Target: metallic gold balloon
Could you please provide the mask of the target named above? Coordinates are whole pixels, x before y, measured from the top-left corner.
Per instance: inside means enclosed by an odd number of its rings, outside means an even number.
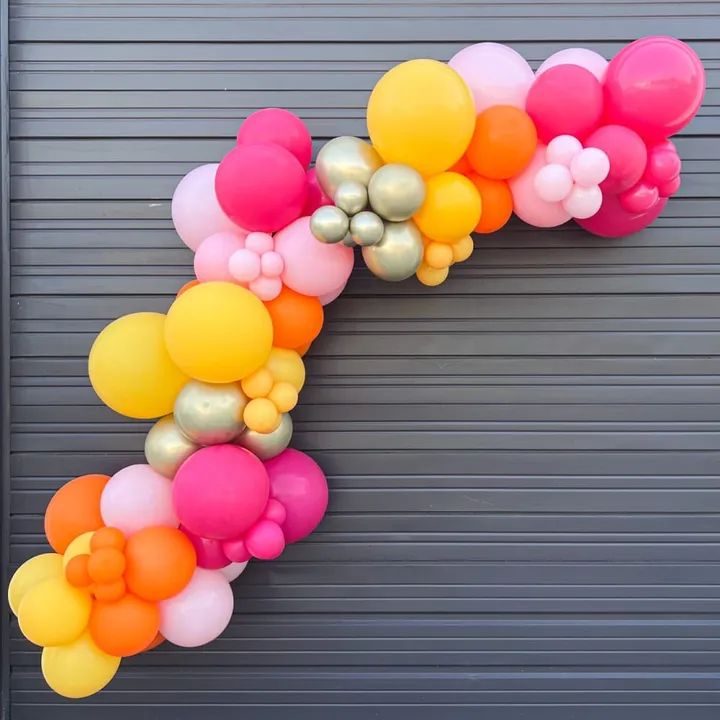
[[[368,190],[371,207],[376,213],[387,220],[395,222],[403,221],[412,217],[421,207],[425,198],[426,191],[423,179],[417,171],[407,165],[399,164],[388,164],[379,169],[372,177]]]
[[[363,211],[354,216],[350,222],[350,234],[354,243],[362,247],[366,247],[375,245],[381,241],[385,227],[382,219],[377,215],[370,211]]]
[[[343,210],[334,206],[322,206],[313,213],[310,220],[310,228],[314,237],[321,242],[328,244],[334,244],[342,241],[348,232],[349,228],[349,218]]]
[[[192,380],[182,389],[176,400],[174,408],[175,422],[183,433],[191,440],[201,445],[212,445],[230,442],[244,429],[243,414],[249,400],[237,383],[213,384]]]
[[[155,471],[168,478],[173,479],[180,466],[194,453],[201,447],[185,436],[174,421],[173,415],[168,415],[157,422],[151,429],[146,437],[144,451],[147,462]]]
[[[374,172],[382,166],[382,160],[377,152],[369,143],[356,137],[342,136],[329,141],[319,152],[315,166],[319,185],[329,197],[333,197],[341,183],[348,181],[358,182],[367,187]]]
[[[419,268],[423,258],[424,245],[421,233],[413,222],[409,220],[401,223],[385,223],[385,229],[382,239],[377,245],[363,248],[362,252],[364,261],[371,272],[381,279],[392,282],[402,281],[412,276]]]
[[[350,233],[348,231],[348,234],[343,238],[342,243],[344,246],[355,248],[356,244],[352,237]]]
[[[351,217],[367,208],[368,202],[368,191],[366,186],[361,183],[354,181],[345,181],[340,184],[333,197],[334,204]]]
[[[237,437],[234,443],[252,452],[261,460],[266,461],[278,455],[288,447],[292,437],[293,425],[290,414],[286,413],[281,416],[280,425],[272,432],[263,434],[247,429]]]

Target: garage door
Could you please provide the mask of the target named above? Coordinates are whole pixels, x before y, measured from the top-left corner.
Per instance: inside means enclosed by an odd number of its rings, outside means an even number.
[[[119,420],[97,401],[87,382],[85,360],[93,337],[110,319],[136,310],[164,311],[191,271],[191,258],[171,229],[168,202],[175,184],[191,167],[223,156],[243,116],[270,104],[293,109],[307,121],[318,145],[334,135],[364,134],[364,106],[380,73],[401,60],[425,56],[446,60],[464,45],[482,40],[509,42],[535,63],[566,45],[584,45],[609,56],[636,36],[672,34],[690,42],[706,63],[710,88],[702,114],[678,142],[686,169],[684,189],[650,231],[623,241],[600,241],[569,227],[547,232],[516,226],[478,242],[475,257],[435,291],[410,282],[391,288],[358,268],[346,294],[329,309],[326,329],[309,356],[310,381],[296,413],[296,446],[313,454],[331,478],[331,513],[318,532],[271,564],[254,563],[236,587],[236,616],[222,639],[198,651],[161,649],[124,665],[109,689],[85,702],[68,704],[42,683],[38,655],[13,627],[2,687],[11,720],[285,720],[521,720],[716,720],[720,695],[720,443],[720,235],[719,2],[419,2],[387,0],[381,3],[271,0],[244,2],[10,0],[11,282],[0,305],[11,321],[11,426],[5,545],[12,569],[43,548],[42,513],[53,491],[75,474],[112,471],[140,460],[145,424]]]

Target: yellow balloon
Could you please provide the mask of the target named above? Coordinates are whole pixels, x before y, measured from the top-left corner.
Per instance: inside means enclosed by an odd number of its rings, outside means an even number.
[[[379,80],[370,97],[367,110],[367,123],[371,142],[386,163],[403,163],[412,167],[425,176],[444,171],[456,163],[463,155],[473,135],[476,117],[473,97],[459,74],[445,64],[434,60],[421,59],[408,61],[394,67]]]
[[[474,242],[471,236],[468,236],[451,245],[453,256],[453,262],[458,263],[464,262],[466,260],[471,256],[474,249]]]
[[[209,282],[200,284],[188,290],[175,300],[168,313],[165,335],[168,351],[177,365],[190,376],[198,380],[213,383],[227,383],[236,381],[251,374],[265,363],[272,347],[273,329],[271,317],[262,302],[249,290],[231,283]]]
[[[17,615],[20,604],[24,597],[32,588],[48,579],[62,577],[63,573],[63,560],[61,555],[53,553],[47,553],[33,557],[21,565],[14,573],[8,588],[8,598],[10,607],[13,613]]]
[[[440,243],[432,240],[425,248],[424,255],[424,261],[430,268],[437,269],[441,269],[449,267],[453,262],[453,247],[445,243]]]
[[[474,184],[465,176],[452,172],[444,172],[429,179],[426,184],[426,197],[424,203],[414,217],[415,222],[422,233],[433,240],[453,244],[471,233],[479,222],[482,208],[482,201]]]
[[[95,531],[91,531],[81,535],[76,538],[69,544],[63,557],[62,564],[63,570],[66,568],[71,559],[78,555],[91,553],[90,543]]]
[[[265,366],[271,373],[275,382],[286,382],[291,384],[299,393],[305,384],[306,374],[304,363],[299,353],[294,350],[273,347],[267,360]]]
[[[92,605],[88,591],[72,587],[62,576],[46,580],[34,586],[23,598],[18,609],[18,618],[20,630],[30,642],[43,647],[68,645],[78,639],[87,627]]]
[[[298,398],[298,393],[294,386],[287,382],[278,382],[273,387],[267,398],[275,405],[280,414],[289,412],[297,406]]]
[[[166,316],[158,313],[136,313],[119,318],[106,327],[97,337],[92,347],[89,358],[89,377],[95,392],[106,405],[119,414],[138,419],[151,419],[172,413],[176,396],[189,379],[172,361],[166,349],[164,339]]]
[[[100,691],[113,679],[120,665],[120,658],[111,656],[105,653],[96,646],[88,630],[71,644],[60,647],[48,647],[43,650],[41,662],[42,672],[47,683],[53,691],[66,698],[77,699],[87,697]]]
[[[279,427],[282,417],[275,404],[269,398],[258,398],[250,401],[245,409],[243,417],[245,423],[249,430],[262,434],[269,434]]]
[[[429,286],[437,286],[442,284],[447,279],[449,272],[449,268],[447,267],[440,269],[433,268],[423,262],[416,272],[417,279],[424,285]]]

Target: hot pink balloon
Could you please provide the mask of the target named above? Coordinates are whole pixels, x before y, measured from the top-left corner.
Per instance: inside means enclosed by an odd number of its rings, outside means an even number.
[[[620,193],[634,186],[641,178],[646,168],[648,156],[646,145],[637,133],[627,128],[617,125],[607,125],[598,129],[585,140],[585,147],[601,149],[608,156],[610,168],[607,178],[601,183],[600,187],[604,195]]]
[[[566,48],[550,56],[541,64],[535,75],[539,76],[551,68],[562,65],[575,65],[583,68],[589,71],[602,83],[605,77],[607,71],[608,61],[597,53],[585,48]]]
[[[183,526],[200,537],[217,540],[225,540],[239,536],[247,530],[261,517],[269,499],[269,478],[261,461],[246,449],[233,445],[217,445],[203,448],[186,460],[177,472],[172,485],[172,497],[176,513]]]
[[[641,179],[638,184],[617,196],[621,206],[627,213],[634,214],[642,214],[650,211],[660,198],[658,187]]]
[[[180,529],[188,538],[194,546],[196,553],[198,567],[213,570],[218,570],[224,568],[230,564],[229,560],[225,555],[222,549],[222,544],[220,541],[203,538],[189,531],[181,525]]]
[[[648,162],[645,171],[644,178],[655,185],[662,185],[671,181],[679,175],[681,171],[681,160],[674,145],[671,141],[667,140],[659,143],[649,148],[648,155]]]
[[[225,232],[244,233],[224,212],[219,205],[215,192],[215,180],[219,164],[209,164],[195,168],[180,181],[173,195],[171,207],[172,220],[176,231],[182,240],[194,252],[205,239],[217,233]]]
[[[264,464],[270,479],[271,495],[283,505],[286,511],[286,518],[281,528],[288,544],[297,542],[308,536],[319,524],[326,512],[328,501],[328,487],[325,475],[315,461],[303,453],[293,449],[287,449],[279,455]]]
[[[603,111],[603,93],[601,84],[593,74],[584,68],[574,65],[560,65],[549,69],[537,78],[528,93],[526,109],[536,126],[539,139],[546,144],[556,137],[563,135],[571,135],[582,141],[599,126]]]
[[[315,167],[307,172],[308,195],[306,203],[302,213],[303,216],[310,216],[320,207],[334,204],[332,199],[326,195],[320,186],[317,177],[317,173]]]
[[[297,219],[306,203],[308,190],[305,170],[295,157],[282,146],[270,144],[237,145],[220,163],[215,180],[215,190],[220,207],[235,222],[250,231],[275,232]]]
[[[354,263],[354,250],[341,244],[326,244],[318,242],[310,232],[310,217],[302,217],[275,235],[275,251],[282,256],[284,263],[282,282],[293,290],[304,295],[318,297],[334,291],[346,283],[352,271]]]
[[[679,40],[669,37],[653,36],[638,40],[624,47],[610,62],[605,81],[606,122],[626,126],[648,141],[664,139],[678,132],[691,122],[702,104],[706,83],[703,66],[697,54],[687,45]]]
[[[254,557],[263,560],[270,560],[275,559],[281,555],[285,547],[286,543],[283,531],[278,524],[269,520],[261,520],[249,530],[245,538],[245,542],[248,552]]]
[[[227,232],[211,235],[199,245],[194,258],[194,268],[197,279],[201,282],[209,282],[213,281],[224,282],[233,282],[234,278],[229,270],[229,260],[235,252],[243,248],[243,240],[242,236]]]
[[[280,108],[266,108],[253,113],[244,121],[239,130],[237,137],[237,145],[248,144],[275,144],[283,147],[291,153],[296,158],[303,168],[308,168],[312,155],[312,138],[307,128],[301,119],[291,112]]]
[[[665,183],[661,184],[658,188],[660,198],[668,198],[676,194],[679,190],[681,186],[681,177],[678,175],[673,179]]]
[[[617,195],[604,195],[601,209],[593,216],[585,220],[577,219],[578,225],[589,232],[600,237],[615,238],[623,237],[640,231],[650,225],[660,214],[667,203],[667,199],[662,198],[646,213],[635,214],[626,212],[621,206]]]

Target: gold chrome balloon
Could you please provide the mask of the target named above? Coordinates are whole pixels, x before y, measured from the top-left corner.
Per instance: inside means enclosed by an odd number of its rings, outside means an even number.
[[[172,479],[181,465],[195,452],[200,449],[199,445],[191,441],[180,429],[174,421],[173,415],[169,415],[157,421],[146,436],[144,451],[147,462],[158,473],[168,478]]]
[[[315,166],[318,183],[328,197],[333,198],[341,183],[348,181],[357,182],[367,187],[374,172],[382,166],[382,160],[376,150],[367,142],[358,138],[349,136],[342,136],[329,141],[319,152]]]
[[[382,219],[376,214],[370,211],[363,211],[354,216],[350,222],[350,234],[354,243],[362,247],[366,247],[376,245],[382,238],[384,231],[384,224]]]
[[[425,184],[421,175],[411,167],[401,164],[388,164],[379,169],[372,177],[368,189],[370,205],[373,211],[385,219],[394,222],[405,221],[412,217],[422,205],[426,195]]]
[[[247,429],[237,437],[234,443],[248,450],[254,454],[261,460],[265,461],[277,456],[288,447],[292,437],[293,429],[293,424],[289,413],[285,413],[281,417],[280,425],[270,433],[264,434]]]
[[[402,281],[412,276],[419,268],[423,258],[424,245],[421,233],[411,220],[398,223],[385,223],[385,230],[381,240],[377,245],[362,248],[363,258],[367,266],[372,273],[381,279],[392,282]]]
[[[318,241],[328,244],[335,244],[342,241],[347,234],[349,229],[349,219],[344,211],[338,207],[332,206],[322,206],[315,211],[311,217],[310,222],[310,229],[313,235]]]
[[[335,205],[351,217],[366,209],[368,204],[368,190],[366,186],[361,183],[354,181],[344,181],[338,187],[333,198]]]

